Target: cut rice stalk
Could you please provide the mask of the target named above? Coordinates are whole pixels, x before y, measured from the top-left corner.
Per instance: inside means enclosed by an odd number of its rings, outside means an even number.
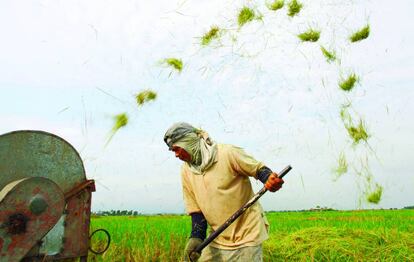
[[[301,10],[303,6],[304,5],[296,0],[292,0],[288,5],[288,16],[292,17],[298,14]]]
[[[348,132],[348,133],[353,140],[355,145],[356,144],[358,143],[362,140],[366,142],[368,140],[369,136],[366,130],[366,128],[364,123],[361,119],[358,125],[359,126],[347,125],[345,126]]]
[[[113,126],[108,139],[105,145],[106,146],[110,142],[112,138],[119,129],[126,126],[128,123],[128,117],[126,113],[120,113],[122,114],[115,115],[114,118],[115,121],[114,126]]]
[[[369,38],[368,37],[370,33],[370,27],[371,26],[367,25],[358,31],[352,34],[349,38],[351,42],[355,42],[363,40],[367,38]]]
[[[315,29],[310,29],[298,35],[298,38],[302,40],[304,42],[314,42],[318,41],[318,40],[320,36],[320,31],[314,30]]]
[[[183,68],[183,63],[181,59],[173,58],[167,58],[163,60],[163,64],[164,63],[169,66],[173,68],[179,72],[181,72]]]
[[[326,59],[328,63],[332,62],[336,60],[336,54],[334,50],[330,51],[329,51],[325,48],[322,46],[321,45],[321,50]]]
[[[339,87],[343,90],[345,91],[349,91],[353,89],[355,85],[358,81],[359,79],[356,75],[355,73],[351,73],[346,79],[341,79],[339,83]]]
[[[338,165],[334,171],[336,174],[336,178],[338,178],[342,175],[346,173],[348,170],[348,165],[344,152],[341,152],[338,159]]]
[[[284,4],[284,0],[275,0],[271,3],[267,3],[266,6],[267,6],[269,10],[276,11],[282,8],[283,8]]]
[[[256,18],[256,15],[254,10],[253,9],[246,6],[245,6],[239,11],[238,18],[238,23],[240,27],[241,27],[247,23],[252,21],[252,20]]]
[[[145,90],[135,95],[136,100],[137,104],[141,106],[142,105],[145,103],[156,99],[157,95],[158,94],[153,91],[148,89],[149,90]]]
[[[203,36],[201,39],[201,45],[205,46],[209,44],[212,40],[218,38],[219,36],[220,28],[216,26],[212,26],[210,30],[205,34]]]
[[[380,201],[382,196],[383,188],[383,187],[378,184],[376,184],[376,189],[368,194],[366,200],[367,198],[367,201],[374,204],[378,204]]]

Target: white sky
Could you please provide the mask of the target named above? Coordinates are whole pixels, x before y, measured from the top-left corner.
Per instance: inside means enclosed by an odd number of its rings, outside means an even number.
[[[293,167],[282,190],[276,194],[267,194],[260,200],[266,210],[308,209],[317,205],[341,209],[401,207],[414,204],[414,141],[413,100],[414,60],[414,33],[412,19],[414,1],[303,1],[304,7],[298,17],[288,18],[286,7],[274,13],[267,10],[263,2],[239,1],[30,1],[0,1],[0,121],[0,133],[21,129],[47,130],[62,137],[78,148],[84,161],[88,177],[96,180],[97,191],[93,196],[93,210],[132,209],[147,213],[184,212],[179,173],[180,162],[168,151],[162,140],[164,132],[173,122],[184,121],[205,129],[218,142],[239,145],[277,172],[290,163]],[[350,100],[355,110],[367,123],[372,151],[364,144],[353,146],[339,117],[340,105]],[[363,180],[355,173],[366,156],[375,182],[384,186],[383,198],[379,205],[371,205],[361,200],[364,188]],[[263,18],[238,29],[236,20],[237,12],[245,3],[263,13]],[[220,42],[214,41],[212,47],[200,48],[199,37],[214,24],[226,29]],[[116,134],[108,146],[104,146],[113,122],[112,116],[123,112],[129,115],[130,123]],[[346,94],[338,89],[338,78],[354,71],[362,78],[354,91]],[[138,108],[132,95],[148,87],[159,93],[156,101]],[[346,152],[350,171],[335,182],[333,171],[340,151]],[[319,43],[300,43],[296,35],[310,27],[322,30]],[[178,57],[184,60],[184,70],[180,75],[159,64],[164,57]],[[369,38],[359,43],[349,44],[348,35],[368,23],[372,26]],[[341,63],[327,64],[320,51],[320,45],[335,49]],[[252,180],[256,191],[262,186]]]

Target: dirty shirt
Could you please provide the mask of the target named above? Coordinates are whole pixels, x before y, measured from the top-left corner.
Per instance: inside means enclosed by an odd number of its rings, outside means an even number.
[[[241,148],[230,145],[222,144],[218,144],[216,159],[214,164],[207,170],[198,175],[193,173],[187,163],[184,163],[181,170],[181,174],[184,200],[186,208],[188,214],[199,212],[203,213],[212,230],[216,230],[221,225],[235,212],[253,197],[254,195],[249,177],[256,177],[257,171],[265,165],[256,160]],[[249,208],[210,244],[213,247],[223,249],[232,250],[247,246],[255,246],[259,245],[268,238],[268,223],[260,204],[257,202]]]

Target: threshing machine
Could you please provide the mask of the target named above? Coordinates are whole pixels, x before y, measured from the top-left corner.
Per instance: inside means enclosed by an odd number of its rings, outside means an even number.
[[[91,195],[95,190],[94,180],[87,180],[83,163],[77,151],[65,140],[55,135],[41,131],[30,131],[26,130],[12,132],[0,135],[0,261],[52,261],[73,258],[80,258],[80,261],[87,261],[88,251],[90,247],[90,233]]]

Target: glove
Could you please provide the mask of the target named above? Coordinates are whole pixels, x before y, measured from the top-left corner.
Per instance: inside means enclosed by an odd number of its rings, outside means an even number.
[[[284,183],[283,179],[279,178],[277,174],[276,173],[272,173],[268,178],[265,184],[266,189],[272,192],[274,192],[280,189],[281,188],[283,183]]]
[[[190,238],[187,242],[185,249],[184,256],[184,261],[190,261],[190,254],[191,256],[191,261],[195,262],[196,261],[198,260],[201,255],[200,253],[194,252],[192,251],[199,245],[204,241],[199,238]]]

